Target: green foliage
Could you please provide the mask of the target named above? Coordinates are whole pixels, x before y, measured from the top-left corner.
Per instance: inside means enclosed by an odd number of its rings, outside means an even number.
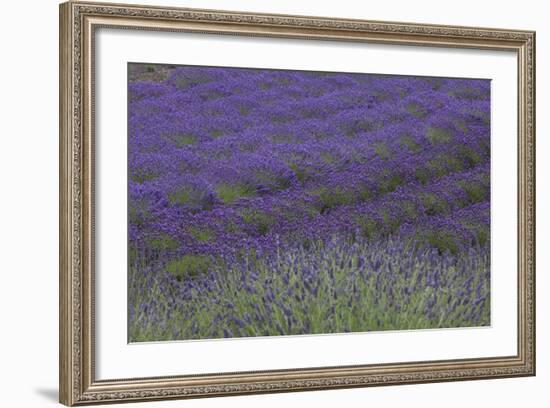
[[[174,239],[167,234],[162,233],[157,236],[153,237],[148,237],[146,240],[146,244],[148,248],[158,251],[166,251],[173,250],[179,247],[178,241]]]
[[[379,141],[374,143],[374,148],[376,153],[381,159],[385,160],[389,158],[390,158],[391,154],[389,147],[383,142]]]
[[[465,161],[468,167],[473,167],[478,164],[482,162],[483,159],[480,154],[473,149],[465,146],[460,146],[459,149],[459,154],[461,158]]]
[[[140,168],[135,168],[133,169],[132,169],[130,177],[131,177],[132,181],[142,184],[142,183],[153,180],[159,177],[159,176],[158,172],[147,170]]]
[[[421,145],[414,141],[414,140],[411,136],[405,135],[400,138],[400,141],[401,145],[406,147],[413,153],[418,153],[421,149]]]
[[[418,211],[416,205],[412,202],[407,200],[399,201],[399,205],[403,210],[406,213],[407,219],[411,220],[414,219],[418,216]]]
[[[459,249],[459,245],[456,241],[456,237],[450,232],[445,231],[441,230],[426,230],[418,233],[417,238],[417,244],[424,242],[431,246],[435,248],[442,254],[446,252],[450,252],[452,254],[457,254]]]
[[[376,124],[370,119],[363,119],[355,121],[354,123],[347,123],[343,125],[343,130],[346,136],[351,138],[356,137],[357,133],[364,132],[370,132],[376,129]]]
[[[467,122],[462,119],[456,119],[452,121],[462,132],[467,133],[469,130],[467,123]]]
[[[184,187],[182,187],[168,194],[168,198],[169,200],[172,204],[183,205],[189,204],[191,202],[192,192],[193,191],[188,188]]]
[[[388,176],[387,176],[381,181],[380,186],[380,192],[383,193],[387,193],[395,191],[396,188],[403,183],[403,177],[400,175],[395,173]]]
[[[175,81],[175,84],[178,89],[183,89],[200,84],[206,83],[212,81],[209,77],[201,73],[187,72],[185,73],[181,73]]]
[[[489,228],[485,225],[478,223],[470,221],[465,221],[461,223],[466,229],[475,233],[476,237],[477,244],[483,246],[487,244],[490,238],[490,233]]]
[[[490,123],[490,115],[486,112],[482,110],[476,109],[472,109],[469,113],[478,118],[482,120],[485,125],[489,125]]]
[[[143,200],[131,200],[128,204],[128,214],[129,222],[139,227],[143,227],[146,223],[152,219],[152,215],[148,208],[147,202]]]
[[[225,204],[229,204],[240,198],[247,197],[254,197],[256,194],[256,189],[252,186],[240,183],[238,184],[232,184],[224,183],[217,186],[216,191],[219,197]]]
[[[476,236],[478,244],[482,246],[486,245],[490,238],[490,235],[488,229],[484,227],[478,227],[476,230]]]
[[[439,90],[444,81],[442,78],[436,77],[432,77],[434,78],[426,78],[426,82],[427,82],[431,85],[433,90]]]
[[[201,95],[201,99],[204,101],[212,101],[217,100],[223,98],[227,96],[227,94],[222,91],[216,90],[209,90],[209,91],[202,94]]]
[[[169,201],[172,205],[187,206],[189,211],[196,212],[202,210],[208,210],[212,208],[214,202],[205,199],[206,192],[204,191],[198,190],[191,186],[186,186],[184,185],[175,190],[168,193],[167,197]]]
[[[383,221],[383,225],[386,227],[387,231],[391,233],[396,231],[400,224],[399,219],[392,217],[391,217],[390,213],[387,209],[383,209],[379,211],[379,215],[380,215]]]
[[[323,161],[324,162],[330,164],[334,163],[336,161],[336,157],[329,152],[322,152],[320,155],[320,156]]]
[[[223,130],[214,130],[210,132],[210,135],[214,138],[218,138],[224,135],[224,134]]]
[[[208,241],[213,236],[213,232],[211,230],[204,228],[190,228],[190,232],[193,238],[199,241],[204,242]]]
[[[282,85],[290,85],[293,81],[294,83],[293,79],[292,79],[288,77],[279,77],[281,78],[277,78],[277,82],[281,84]]]
[[[284,115],[273,115],[270,117],[270,121],[275,124],[283,124],[288,122],[291,121],[291,117]]]
[[[459,186],[465,191],[468,197],[470,203],[476,203],[484,201],[487,197],[489,193],[489,184],[486,185],[478,181],[467,181],[463,180],[458,182]]]
[[[290,144],[294,143],[297,141],[295,136],[291,134],[285,133],[279,133],[271,136],[271,140],[275,143]]]
[[[359,185],[356,191],[357,199],[360,203],[366,201],[372,197],[372,193],[370,189],[365,185]]]
[[[173,133],[175,134],[171,134],[167,135],[167,138],[175,144],[178,148],[182,148],[182,147],[195,144],[197,142],[197,138],[195,135],[187,133]]]
[[[264,235],[268,232],[270,228],[275,222],[275,218],[271,215],[261,211],[257,210],[246,209],[242,211],[241,215],[244,222],[248,225],[254,228],[260,235]]]
[[[359,121],[358,121],[356,125],[356,129],[361,131],[368,132],[369,132],[376,129],[376,125],[372,120],[368,119],[364,119]]]
[[[430,179],[430,172],[424,167],[420,167],[415,170],[415,179],[423,184],[426,184]]]
[[[238,109],[240,114],[243,116],[247,116],[250,113],[251,109],[249,107],[241,105]]]
[[[449,173],[454,172],[462,171],[464,167],[463,162],[457,157],[451,154],[443,153],[437,155],[432,159],[427,162],[427,168],[434,174],[438,177],[440,177]]]
[[[430,126],[427,130],[427,134],[426,132],[427,137],[432,144],[436,144],[447,143],[451,141],[452,137],[451,132],[442,128]]]
[[[407,106],[407,111],[417,118],[421,118],[425,117],[428,113],[428,112],[424,107],[417,103],[409,103]]]
[[[139,252],[136,246],[129,244],[128,247],[128,265],[132,267],[132,266],[136,265],[139,259]]]
[[[337,206],[351,204],[353,201],[353,194],[346,190],[342,188],[338,187],[331,189],[327,187],[320,187],[309,191],[310,193],[318,197],[319,201],[317,205],[318,209],[320,213],[324,213]]]
[[[241,230],[238,224],[232,220],[228,220],[224,225],[224,228],[225,232],[232,234],[240,232]]]
[[[364,237],[370,239],[374,238],[379,235],[380,227],[374,219],[364,217],[360,217],[357,221],[360,227],[360,234]]]
[[[425,213],[428,215],[436,215],[445,213],[448,209],[448,205],[445,199],[441,198],[437,196],[433,193],[423,193],[420,195],[420,199],[424,207]]]
[[[184,255],[183,257],[170,261],[166,266],[166,271],[174,276],[179,282],[188,277],[192,278],[207,273],[211,263],[210,257],[202,255]]]
[[[458,98],[472,100],[476,100],[482,98],[488,98],[489,95],[484,91],[475,87],[466,85],[462,85],[464,86],[457,87],[450,91],[448,91],[448,94]]]
[[[299,163],[294,162],[288,164],[289,168],[293,171],[296,177],[296,178],[300,184],[304,185],[307,180],[312,176],[310,169],[309,169],[305,166]]]
[[[275,175],[268,170],[258,170],[254,172],[254,177],[256,181],[260,184],[264,184],[269,186],[274,189],[281,190],[285,189],[291,186],[291,178],[279,175]]]

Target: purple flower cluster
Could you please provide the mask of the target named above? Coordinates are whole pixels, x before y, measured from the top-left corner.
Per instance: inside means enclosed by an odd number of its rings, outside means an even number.
[[[297,299],[334,295],[335,288],[322,284],[315,268],[321,267],[312,255],[341,254],[359,245],[362,252],[395,253],[395,241],[415,257],[429,252],[431,267],[419,272],[423,289],[438,287],[443,271],[451,271],[475,258],[479,282],[487,299],[489,283],[490,167],[490,82],[478,80],[225,68],[130,65],[129,90],[129,191],[128,195],[130,282],[129,317],[135,340],[176,339],[246,335],[295,334],[346,331],[346,327],[337,325],[314,329],[296,309],[281,308],[282,318],[250,309],[258,300],[251,265],[269,272],[271,281],[262,281],[264,304],[273,303],[273,293],[298,284],[303,292],[292,294]],[[431,299],[421,323],[396,323],[405,304],[397,302],[392,308],[394,316],[376,324],[360,318],[370,310],[357,311],[358,306],[376,308],[350,298],[348,309],[355,311],[350,331],[487,324],[487,310],[451,322],[433,311],[440,300]],[[228,289],[239,275],[246,276],[243,295],[251,302],[238,313],[217,313],[206,304],[228,302]],[[220,331],[206,333],[188,310],[199,311],[203,311],[218,323]],[[346,268],[351,292],[369,282],[354,265]],[[391,273],[383,272],[378,285],[392,292]],[[142,293],[153,284],[162,296],[152,299]],[[172,318],[187,309],[180,325]],[[458,297],[448,302],[461,302],[460,290],[452,286]],[[283,275],[283,270],[295,271],[293,277]],[[401,271],[412,266],[401,263]]]

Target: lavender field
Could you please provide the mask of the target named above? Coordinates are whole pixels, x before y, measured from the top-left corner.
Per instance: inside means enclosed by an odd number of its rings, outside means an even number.
[[[128,329],[130,342],[220,338],[483,326],[490,325],[490,81],[480,80],[252,69],[130,64],[128,92]]]

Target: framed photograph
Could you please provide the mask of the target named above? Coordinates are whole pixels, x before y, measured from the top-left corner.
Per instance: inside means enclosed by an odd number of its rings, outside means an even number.
[[[71,405],[525,376],[535,375],[535,32],[528,31],[141,6],[70,2],[60,5],[60,402]]]

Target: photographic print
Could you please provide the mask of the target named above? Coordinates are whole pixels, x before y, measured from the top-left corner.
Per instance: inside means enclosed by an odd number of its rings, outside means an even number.
[[[315,334],[490,326],[490,80],[369,74],[129,63],[128,72],[128,318],[130,342]]]
[[[533,376],[536,372],[535,283],[535,75],[535,31],[528,30],[376,21],[123,4],[110,5],[73,1],[59,5],[59,400],[66,405],[145,401]]]

